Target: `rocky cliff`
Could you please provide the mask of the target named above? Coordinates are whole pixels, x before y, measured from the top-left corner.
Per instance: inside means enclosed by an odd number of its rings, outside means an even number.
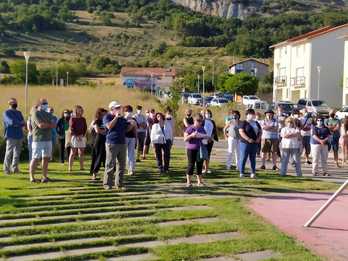
[[[194,11],[200,12],[205,14],[223,17],[227,18],[234,17],[243,18],[251,14],[256,12],[262,5],[264,0],[248,0],[244,1],[238,0],[171,0],[176,4],[184,6]]]

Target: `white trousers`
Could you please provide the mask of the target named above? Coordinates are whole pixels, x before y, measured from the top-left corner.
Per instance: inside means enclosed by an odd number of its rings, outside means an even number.
[[[136,138],[126,138],[127,152],[127,164],[128,170],[129,172],[133,172],[135,171],[135,167],[136,161],[135,152]]]
[[[239,151],[239,139],[228,137],[228,148],[227,153],[228,151],[227,158],[227,165],[226,163],[227,168],[230,168],[233,163],[237,168],[238,170],[238,163],[240,158]]]
[[[321,166],[323,173],[327,173],[327,169],[328,149],[328,145],[312,144],[311,145],[311,150],[313,161],[312,170],[312,174],[318,174],[319,169],[319,165]]]

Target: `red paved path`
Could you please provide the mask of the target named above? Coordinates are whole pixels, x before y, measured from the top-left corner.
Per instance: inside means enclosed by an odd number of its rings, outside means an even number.
[[[346,191],[345,194],[340,196],[312,226],[311,228],[304,228],[303,226],[308,220],[333,193],[304,193],[274,194],[256,198],[251,201],[250,206],[256,213],[262,216],[268,221],[277,226],[279,229],[303,242],[309,248],[319,255],[325,257],[331,261],[348,261],[348,195]]]

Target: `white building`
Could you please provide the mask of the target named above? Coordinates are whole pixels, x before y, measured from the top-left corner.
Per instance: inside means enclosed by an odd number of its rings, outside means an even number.
[[[167,68],[149,68],[127,67],[123,67],[120,74],[121,78],[121,81],[123,85],[129,88],[138,88],[151,91],[160,91],[158,90],[168,91],[172,85],[176,77],[176,73],[175,69],[171,68],[165,69]]]
[[[343,82],[343,102],[342,100],[343,105],[348,105],[348,35],[347,35],[344,37],[345,41],[345,47],[344,64]]]
[[[320,99],[325,101],[331,106],[340,107],[342,103],[342,83],[344,56],[344,42],[341,36],[348,35],[348,23],[340,26],[334,27],[327,26],[311,32],[295,37],[283,42],[271,46],[274,50],[274,74],[273,101],[286,100],[297,102],[300,98],[315,99]]]

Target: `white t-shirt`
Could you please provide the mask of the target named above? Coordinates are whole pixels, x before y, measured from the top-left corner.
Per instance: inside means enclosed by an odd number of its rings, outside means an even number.
[[[261,123],[261,126],[263,130],[262,135],[262,139],[277,139],[279,138],[278,133],[278,123],[277,119],[273,118],[275,119],[270,120],[266,119]],[[275,129],[274,131],[266,130],[265,127],[274,127]]]
[[[281,145],[282,148],[285,149],[295,149],[300,148],[300,142],[298,137],[287,138],[283,137],[290,134],[299,134],[300,132],[298,129],[289,127],[285,127],[281,129],[281,133],[280,134],[282,138]]]

